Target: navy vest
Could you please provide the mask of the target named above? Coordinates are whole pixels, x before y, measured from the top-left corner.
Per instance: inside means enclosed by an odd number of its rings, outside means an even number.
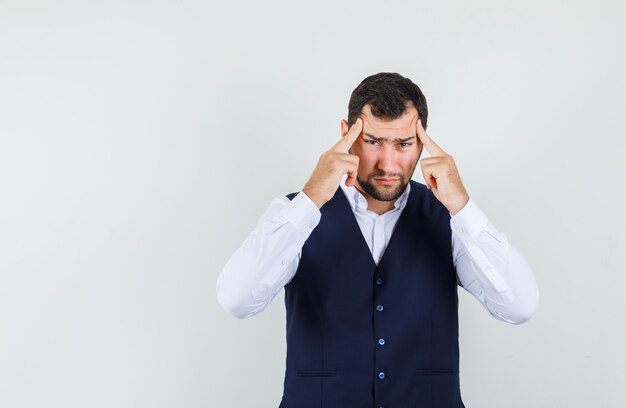
[[[342,188],[338,188],[333,198],[321,208],[321,221],[304,244],[296,274],[285,287],[287,353],[283,395],[280,408],[454,408],[464,407],[461,397],[459,381],[458,310],[456,271],[452,261],[450,215],[448,211],[424,185],[411,180],[410,193],[384,254],[377,267]],[[291,201],[297,193],[287,195]]]

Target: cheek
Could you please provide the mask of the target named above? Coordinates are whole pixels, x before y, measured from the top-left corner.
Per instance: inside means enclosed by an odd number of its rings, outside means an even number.
[[[371,151],[355,144],[351,147],[350,152],[351,154],[356,155],[359,157],[359,167],[365,166],[366,164],[372,162],[370,161],[374,160],[375,154]]]
[[[365,179],[374,171],[373,166],[373,162],[365,155],[361,152],[358,154],[359,158],[359,163],[357,171],[359,178],[364,179]]]
[[[406,155],[402,158],[401,165],[404,169],[408,172],[412,171],[416,165],[419,159],[419,153],[420,152],[416,151],[414,152]]]
[[[408,156],[410,161],[413,162],[418,161],[421,154],[421,144],[420,146],[416,146],[409,154],[406,155]]]

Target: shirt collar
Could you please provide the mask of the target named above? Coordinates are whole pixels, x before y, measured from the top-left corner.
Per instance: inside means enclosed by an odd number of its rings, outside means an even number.
[[[367,201],[360,191],[353,186],[345,186],[348,175],[344,174],[340,183],[340,186],[345,194],[353,211],[366,212],[367,210]],[[406,204],[410,192],[411,186],[410,181],[401,196],[397,198],[394,204],[394,209],[387,211],[390,212],[399,210],[401,211]]]

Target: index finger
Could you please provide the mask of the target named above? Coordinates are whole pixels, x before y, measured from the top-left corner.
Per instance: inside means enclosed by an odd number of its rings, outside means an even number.
[[[432,139],[426,132],[421,123],[421,119],[418,119],[417,124],[417,135],[430,155],[433,156],[443,156],[448,154],[439,146]]]
[[[361,118],[357,118],[355,122],[345,135],[330,149],[333,151],[343,153],[348,153],[348,151],[352,145],[356,140],[361,133],[362,132],[363,122]]]

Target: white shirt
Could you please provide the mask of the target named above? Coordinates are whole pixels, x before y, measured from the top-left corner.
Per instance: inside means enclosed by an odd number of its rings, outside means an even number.
[[[232,254],[219,275],[216,286],[218,301],[223,308],[239,319],[250,317],[262,312],[280,291],[295,275],[300,259],[303,245],[321,219],[321,212],[310,198],[300,191],[291,201],[286,195],[274,198],[254,229],[238,249]],[[522,256],[508,241],[505,235],[497,230],[471,197],[467,204],[450,219],[452,234],[452,258],[457,274],[457,282],[477,299],[494,318],[513,324],[520,324],[530,319],[537,309],[539,300],[538,288],[532,271]],[[353,186],[345,186],[346,174],[340,185],[348,200],[376,264],[381,258],[410,193],[410,183],[394,204],[394,208],[380,215],[368,210],[366,198]]]

